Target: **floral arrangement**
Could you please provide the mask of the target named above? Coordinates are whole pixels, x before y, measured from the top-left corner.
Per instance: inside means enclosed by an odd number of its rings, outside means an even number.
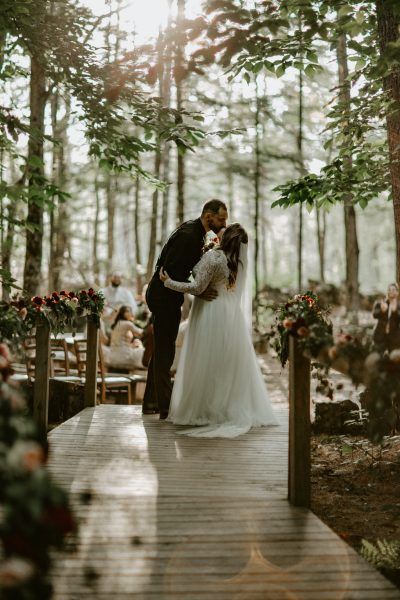
[[[267,336],[278,354],[282,366],[285,366],[288,359],[289,351],[289,336],[295,336],[300,342],[304,353],[311,358],[316,358],[323,347],[331,343],[332,339],[332,325],[329,319],[329,311],[322,307],[317,296],[308,290],[306,293],[296,295],[285,303],[277,306],[276,311],[275,323]]]
[[[66,535],[74,530],[76,526],[71,512],[67,496],[52,480],[46,469],[48,450],[47,441],[41,437],[33,420],[27,414],[25,402],[18,390],[8,382],[10,370],[10,354],[6,344],[0,344],[0,501],[2,517],[0,521],[0,537],[3,559],[0,566],[0,596],[6,600],[20,598],[25,600],[36,599],[45,600],[53,595],[49,576],[51,565],[51,550],[62,547]]]
[[[9,304],[5,303],[0,303],[0,327],[3,339],[13,342],[15,337],[20,340],[27,336],[34,326],[38,315],[48,320],[53,332],[57,334],[69,327],[74,329],[76,318],[83,316],[91,316],[99,326],[100,315],[104,307],[104,297],[102,293],[91,288],[87,291],[83,290],[76,292],[62,291],[43,296],[35,296],[31,298],[19,297],[12,300]]]
[[[382,355],[375,351],[372,339],[367,331],[360,331],[356,334],[340,332],[334,337],[332,331],[332,325],[329,319],[329,311],[321,307],[318,297],[310,292],[295,296],[287,302],[276,307],[275,323],[268,335],[271,344],[277,352],[283,367],[288,359],[289,336],[296,337],[305,355],[314,360],[312,365],[314,368],[313,377],[318,380],[317,390],[331,399],[333,398],[333,387],[328,378],[331,367],[349,377],[355,386],[362,384],[366,387],[360,397],[367,420],[369,436],[372,441],[379,442],[388,432],[400,429],[400,350],[394,350],[389,354]]]

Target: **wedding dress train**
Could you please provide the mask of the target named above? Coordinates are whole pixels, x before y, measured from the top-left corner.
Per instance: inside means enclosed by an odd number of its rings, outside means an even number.
[[[249,330],[242,310],[241,301],[246,283],[247,257],[247,245],[242,244],[239,269],[235,286],[228,289],[229,271],[225,254],[219,250],[210,250],[202,258],[195,269],[195,279],[191,284],[167,280],[164,284],[172,290],[200,295],[211,282],[218,291],[218,297],[210,303],[195,297],[191,311],[174,384],[168,420],[175,424],[197,426],[192,429],[180,431],[180,433],[196,437],[219,437],[232,438],[245,433],[252,427],[278,424],[271,405],[253,346]]]

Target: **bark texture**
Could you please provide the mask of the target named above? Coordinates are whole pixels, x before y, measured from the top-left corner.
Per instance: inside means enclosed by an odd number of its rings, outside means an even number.
[[[347,311],[356,315],[359,309],[359,248],[357,231],[356,215],[353,196],[350,192],[344,199],[345,250],[346,260],[346,307]],[[347,47],[346,34],[341,34],[338,39],[337,48],[338,76],[340,89],[339,94],[339,99],[344,111],[348,113],[350,109],[351,96],[350,95],[350,85],[347,78],[349,73],[348,70]],[[344,169],[348,171],[352,170],[352,159],[349,155],[345,160],[344,165]]]
[[[185,16],[185,0],[177,0],[177,27],[179,34],[179,38],[177,44],[175,62],[176,99],[177,110],[180,111],[183,107],[183,91],[184,69],[184,53],[183,30],[183,24]],[[185,157],[182,152],[178,152],[177,161],[177,213],[176,215],[177,225],[181,224],[184,220],[185,204]]]
[[[31,56],[30,99],[30,132],[28,146],[29,184],[29,198],[27,219],[32,228],[26,232],[26,248],[24,270],[24,289],[30,296],[38,293],[41,280],[41,269],[43,246],[43,219],[44,207],[42,187],[44,181],[43,154],[44,116],[47,97],[46,86],[46,76],[44,66],[35,56]]]
[[[387,130],[390,158],[390,172],[392,188],[395,231],[396,243],[396,280],[400,282],[400,68],[398,67],[392,67],[384,79],[384,88],[390,98],[394,104],[387,117]],[[389,42],[390,43],[398,42],[400,36],[399,32],[400,24],[400,17],[394,13],[393,5],[386,0],[377,0],[376,5],[379,39],[381,55],[384,59]]]

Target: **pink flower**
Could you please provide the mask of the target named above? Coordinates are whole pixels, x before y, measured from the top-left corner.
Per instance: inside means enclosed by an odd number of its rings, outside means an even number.
[[[329,348],[328,353],[329,358],[333,361],[334,360],[337,358],[337,350],[336,346],[333,346]]]
[[[19,314],[22,319],[25,320],[26,317],[28,313],[27,309],[24,307],[19,310]]]
[[[283,320],[283,326],[287,329],[291,329],[293,326],[294,325],[294,321],[290,319],[287,318]]]
[[[297,331],[298,336],[303,337],[307,337],[309,334],[309,330],[307,327],[303,326],[301,326]]]

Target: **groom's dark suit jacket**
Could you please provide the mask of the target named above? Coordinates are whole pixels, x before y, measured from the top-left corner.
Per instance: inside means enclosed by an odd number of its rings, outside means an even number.
[[[188,221],[184,223],[173,232],[164,246],[157,261],[155,272],[150,282],[146,295],[147,302],[151,311],[170,306],[181,306],[183,302],[183,294],[166,288],[159,277],[160,268],[163,267],[171,278],[177,281],[187,281],[192,270],[196,263],[200,260],[206,232],[199,217],[198,219],[192,221]]]

